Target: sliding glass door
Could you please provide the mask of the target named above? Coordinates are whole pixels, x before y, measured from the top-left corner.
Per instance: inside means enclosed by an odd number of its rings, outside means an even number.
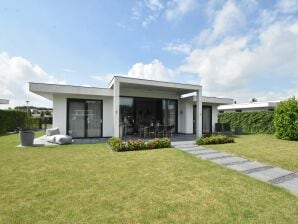
[[[177,132],[177,112],[177,100],[162,100],[162,110],[163,124],[167,126],[172,126],[175,132]]]
[[[85,103],[82,101],[69,101],[68,104],[68,129],[67,133],[71,136],[75,138],[85,137]]]
[[[130,134],[137,133],[139,129],[139,126],[149,126],[153,124],[158,124],[168,126],[172,126],[173,132],[177,132],[178,114],[177,100],[164,99],[152,98],[132,97],[120,96],[120,125],[125,125],[127,128],[126,133]]]
[[[212,132],[212,107],[210,106],[202,106],[202,133],[205,134],[211,134]],[[196,131],[196,121],[197,117],[196,110],[196,105],[194,105],[193,108],[193,132],[195,135]]]
[[[88,100],[87,102],[86,100],[87,111],[86,115],[87,119],[87,136],[85,137],[101,137],[102,135],[102,101],[100,101]]]
[[[68,109],[67,116],[67,133],[74,138],[100,137],[102,136],[102,101],[98,100],[90,100],[72,99],[68,99],[67,104],[67,111]]]

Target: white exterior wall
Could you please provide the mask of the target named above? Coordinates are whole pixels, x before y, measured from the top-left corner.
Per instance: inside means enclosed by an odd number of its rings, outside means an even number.
[[[183,98],[178,101],[178,132],[181,133],[188,134],[192,134],[193,132],[193,105],[192,98]]]
[[[212,132],[215,132],[215,123],[219,122],[218,121],[218,112],[217,108],[218,104],[213,104],[212,107]]]
[[[78,95],[62,95],[58,94],[60,95],[54,95],[53,98],[53,127],[55,127],[59,128],[62,134],[66,134],[67,124],[67,98],[80,99],[87,99],[102,100],[103,102],[103,134],[102,132],[103,137],[106,137],[113,136],[113,97],[98,96]]]

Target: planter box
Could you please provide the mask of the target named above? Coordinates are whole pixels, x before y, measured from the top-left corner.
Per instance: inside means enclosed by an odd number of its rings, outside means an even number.
[[[19,133],[20,137],[20,141],[22,146],[33,146],[34,138],[35,134],[34,131],[20,131]]]

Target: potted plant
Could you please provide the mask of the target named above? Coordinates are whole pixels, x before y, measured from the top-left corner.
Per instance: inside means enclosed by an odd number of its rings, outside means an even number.
[[[20,141],[22,146],[33,146],[33,145],[35,134],[31,127],[32,127],[31,120],[30,116],[29,118],[28,116],[24,125],[24,127],[21,127],[19,131]]]

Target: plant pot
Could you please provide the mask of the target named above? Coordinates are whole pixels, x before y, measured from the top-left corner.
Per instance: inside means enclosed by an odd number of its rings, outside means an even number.
[[[34,131],[33,131],[29,130],[31,131],[21,131],[19,132],[21,144],[23,146],[33,146],[34,138],[35,134]]]

